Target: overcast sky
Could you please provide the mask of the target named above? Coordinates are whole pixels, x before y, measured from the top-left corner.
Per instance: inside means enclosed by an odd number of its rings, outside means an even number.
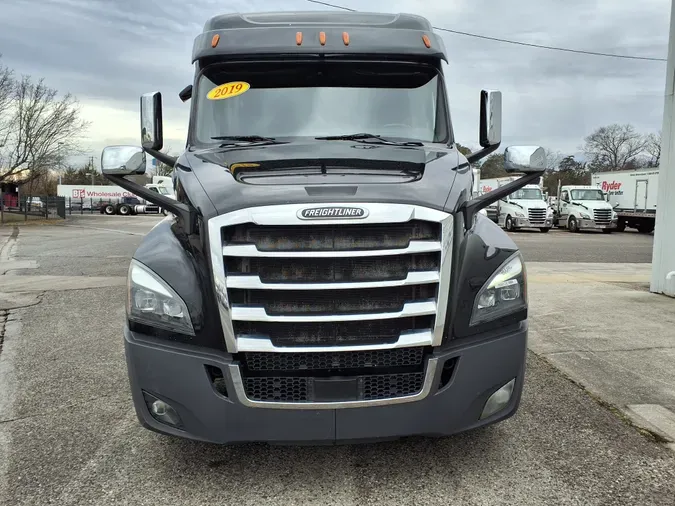
[[[192,81],[191,51],[193,40],[209,17],[220,13],[280,10],[329,10],[325,7],[300,0],[0,0],[0,61],[20,73],[44,78],[50,87],[75,94],[82,104],[84,117],[92,122],[84,144],[98,160],[104,144],[139,143],[138,96],[145,92],[158,90],[163,93],[166,143],[176,154],[184,144],[189,106],[180,102],[176,93]],[[611,123],[632,123],[639,131],[650,132],[661,130],[666,62],[636,61],[571,54],[510,45],[442,32],[451,62],[446,70],[455,131],[459,142],[477,147],[478,99],[480,88],[500,89],[504,95],[503,144],[536,144],[565,153],[577,153],[586,135],[599,126]],[[509,2],[484,0],[344,0],[334,2],[358,10],[417,13],[426,17],[436,26],[532,43],[603,52],[662,58],[667,56],[670,0],[520,0]]]

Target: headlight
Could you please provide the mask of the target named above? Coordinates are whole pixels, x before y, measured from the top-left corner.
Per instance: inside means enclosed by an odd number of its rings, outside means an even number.
[[[470,325],[474,325],[496,319],[527,307],[526,280],[526,270],[519,251],[502,264],[481,289],[475,299]]]
[[[517,211],[514,213],[516,217],[525,217],[525,215],[521,212]]]
[[[128,274],[127,316],[129,320],[155,327],[189,335],[195,335],[193,327],[187,307],[185,303],[172,288],[150,269],[136,260],[132,260]]]
[[[591,219],[591,218],[589,214],[584,212],[580,212],[580,214],[581,218],[586,219]]]
[[[552,217],[554,212],[553,213],[553,209],[549,208],[547,208],[547,218],[551,218]]]

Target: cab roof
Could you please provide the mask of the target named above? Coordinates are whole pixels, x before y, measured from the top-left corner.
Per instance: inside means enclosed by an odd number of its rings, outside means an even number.
[[[244,14],[225,14],[212,17],[205,23],[203,31],[194,41],[192,61],[213,57],[251,57],[268,55],[340,55],[407,56],[419,58],[431,58],[447,60],[443,40],[434,32],[430,22],[426,18],[416,15],[403,13],[395,14],[359,12],[298,11],[294,12],[267,12]]]

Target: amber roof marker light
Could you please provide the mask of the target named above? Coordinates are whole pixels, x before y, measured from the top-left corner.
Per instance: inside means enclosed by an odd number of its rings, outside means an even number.
[[[424,44],[427,48],[431,48],[431,42],[429,37],[426,34],[422,36],[422,41],[423,39]]]
[[[296,45],[300,46],[301,45],[303,40],[303,36],[302,32],[297,32],[296,35]]]
[[[320,32],[319,35],[319,39],[320,43],[322,46],[326,44],[326,36],[325,32]]]
[[[343,32],[342,37],[343,42],[345,46],[348,46],[350,42],[349,34],[347,32]]]
[[[215,34],[212,38],[211,44],[213,49],[214,48],[218,45],[220,39],[220,35],[219,34]]]

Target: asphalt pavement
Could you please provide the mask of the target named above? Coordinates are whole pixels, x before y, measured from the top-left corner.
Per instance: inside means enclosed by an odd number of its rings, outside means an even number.
[[[648,434],[643,434],[554,368],[548,360],[530,352],[522,406],[514,418],[495,426],[445,439],[411,439],[367,445],[308,447],[246,445],[227,447],[191,442],[155,434],[137,425],[126,378],[121,330],[124,316],[124,280],[130,256],[143,236],[159,220],[154,217],[83,217],[61,225],[25,226],[17,230],[0,229],[0,264],[11,264],[17,269],[6,271],[2,285],[13,291],[0,301],[0,393],[0,505],[100,505],[304,504],[359,505],[363,504],[560,505],[675,505],[675,455]],[[563,232],[549,232],[541,244],[520,231],[514,235],[529,262],[553,261],[554,252],[573,262],[574,255],[598,262],[626,262],[624,255],[636,239],[634,263],[651,259],[651,237],[628,234],[582,238]],[[596,241],[614,244],[611,257],[596,249]]]

